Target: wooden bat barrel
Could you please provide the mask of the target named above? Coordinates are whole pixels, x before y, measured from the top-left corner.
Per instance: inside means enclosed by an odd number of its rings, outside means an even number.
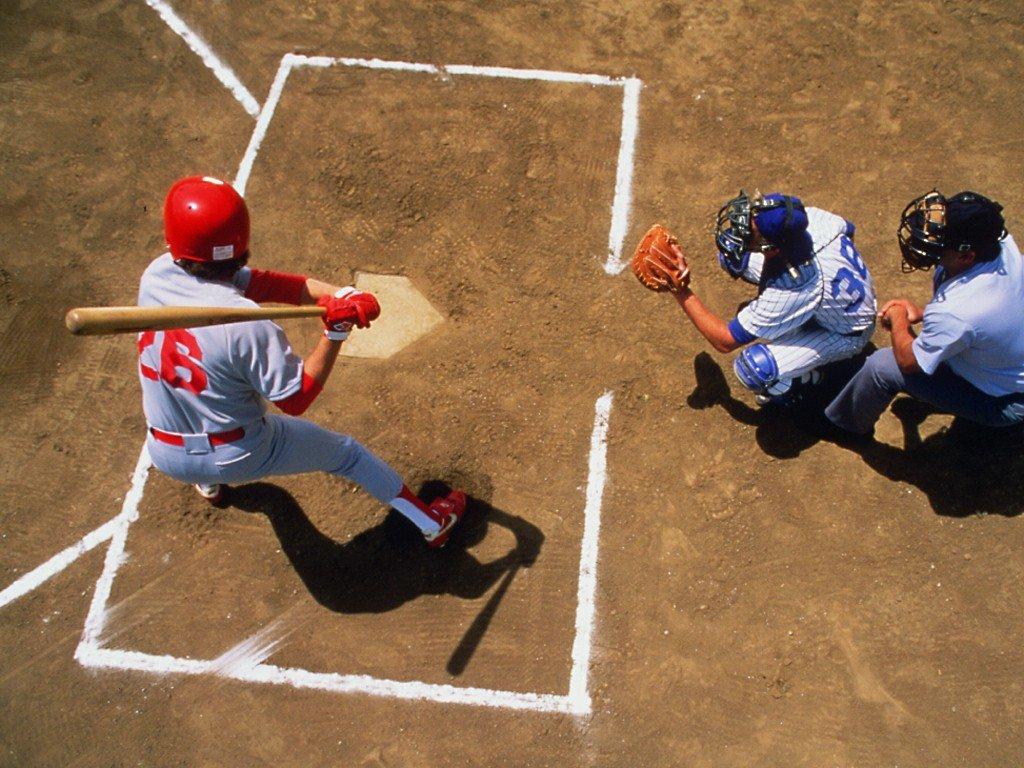
[[[200,327],[257,320],[271,320],[304,317],[320,317],[325,313],[324,308],[318,306],[284,307],[260,307],[256,308],[234,307],[167,306],[151,307],[123,306],[119,307],[82,307],[69,310],[64,321],[73,335],[96,335],[134,333],[142,331]]]

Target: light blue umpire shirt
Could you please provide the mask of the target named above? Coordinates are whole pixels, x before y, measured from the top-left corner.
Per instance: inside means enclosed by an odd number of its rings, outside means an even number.
[[[938,268],[934,276],[934,296],[924,309],[923,327],[912,348],[919,366],[927,374],[933,374],[943,361],[953,372],[987,394],[997,397],[1024,392],[1024,269],[1021,254],[1012,237],[1008,235],[1002,242],[999,256],[991,262],[979,263],[953,278],[946,281],[944,270]]]

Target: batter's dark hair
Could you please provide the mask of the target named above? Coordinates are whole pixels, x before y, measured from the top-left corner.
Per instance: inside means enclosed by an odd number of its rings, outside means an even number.
[[[175,264],[189,274],[203,280],[226,282],[231,282],[238,270],[245,266],[249,258],[249,254],[247,250],[243,255],[235,259],[220,261],[201,262],[183,259],[175,259]]]

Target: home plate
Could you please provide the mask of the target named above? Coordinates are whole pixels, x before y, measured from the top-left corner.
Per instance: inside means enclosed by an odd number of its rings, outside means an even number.
[[[443,317],[416,288],[407,277],[357,272],[355,283],[357,289],[374,293],[381,306],[381,316],[367,330],[354,330],[349,340],[342,345],[341,355],[363,358],[387,358],[395,354],[425,335],[444,321]]]

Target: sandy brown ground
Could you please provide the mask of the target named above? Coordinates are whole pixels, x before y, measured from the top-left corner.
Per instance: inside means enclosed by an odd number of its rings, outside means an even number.
[[[439,557],[429,556],[367,497],[330,478],[288,478],[242,489],[225,509],[215,510],[154,473],[113,592],[109,645],[210,658],[272,621],[285,637],[272,662],[312,669],[559,693],[567,688],[588,440],[595,397],[615,391],[601,540],[592,717],[581,719],[253,686],[216,679],[87,672],[71,658],[104,556],[100,548],[0,615],[0,765],[170,765],[1000,766],[1024,763],[1020,450],[959,447],[943,435],[944,420],[883,419],[880,447],[863,455],[816,441],[787,420],[761,416],[672,305],[602,271],[619,131],[618,90],[334,71],[294,74],[249,182],[255,262],[346,282],[357,269],[408,275],[449,320],[425,340],[388,361],[345,361],[310,417],[358,437],[396,465],[412,484],[454,480],[480,499],[481,516]],[[1020,232],[1024,14],[1012,0],[760,4],[748,3],[241,3],[175,5],[262,101],[285,51],[638,75],[644,84],[629,243],[654,219],[674,225],[693,256],[696,286],[723,315],[749,295],[715,268],[709,231],[713,211],[742,185],[784,189],[852,219],[881,296],[928,297],[928,275],[901,276],[892,232],[903,204],[922,190],[976,188],[1005,204],[1011,231]],[[161,249],[160,202],[173,178],[198,171],[233,177],[254,122],[144,2],[0,3],[0,495],[0,587],[107,520],[119,509],[143,434],[131,339],[71,340],[59,322],[66,306],[132,302],[139,273]],[[465,634],[512,568],[517,571],[484,633],[468,646]],[[298,347],[311,344],[313,327],[288,325]]]

